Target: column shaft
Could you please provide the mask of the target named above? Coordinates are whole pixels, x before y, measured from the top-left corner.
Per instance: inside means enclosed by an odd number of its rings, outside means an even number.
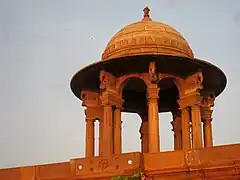
[[[103,141],[102,143],[103,137],[103,120],[99,120],[99,156],[103,156],[103,151],[102,146],[103,148]]]
[[[181,126],[181,117],[176,117],[171,123],[173,127],[174,137],[174,147],[175,151],[177,149],[181,149],[182,147],[182,141]]]
[[[104,108],[104,114],[102,128],[103,128],[102,135],[102,147],[101,145],[102,151],[102,155],[104,156],[108,156],[112,154],[113,152],[113,140],[112,142],[113,136],[112,120],[113,116],[112,111],[112,106],[110,105],[105,105]]]
[[[182,149],[182,137],[181,122],[181,117],[177,117],[176,119],[177,123],[177,128],[175,133],[176,135],[176,149]]]
[[[183,108],[181,111],[181,118],[182,140],[182,148],[183,150],[187,150],[190,149],[190,119],[189,112],[188,108]]]
[[[175,133],[176,135],[176,149],[181,149],[182,147],[182,143],[181,130],[180,130]]]
[[[86,157],[94,157],[94,120],[88,119],[86,121],[86,153],[85,151]]]
[[[151,153],[154,153],[159,152],[160,148],[159,131],[159,124],[158,107],[158,98],[155,97],[153,98],[150,97],[148,100],[148,131],[149,141],[148,139],[149,147],[148,145],[150,154]]]
[[[146,121],[142,121],[140,130],[141,136],[141,152],[144,153],[148,153],[148,122]]]
[[[193,144],[192,148],[196,149],[197,148],[202,148],[202,131],[201,116],[200,107],[197,105],[193,106],[192,105],[191,112],[192,128],[192,132]]]
[[[122,146],[121,131],[121,109],[119,107],[115,107],[117,108],[114,111],[114,154],[121,154],[122,152]]]
[[[207,120],[203,120],[203,125],[204,141],[204,146],[207,147],[211,147],[213,146],[212,129],[211,119]]]
[[[176,133],[174,131],[174,150],[178,149],[177,148],[177,144]]]

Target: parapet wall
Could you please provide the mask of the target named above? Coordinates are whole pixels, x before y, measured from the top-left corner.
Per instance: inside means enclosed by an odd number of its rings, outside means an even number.
[[[130,175],[134,172],[143,171],[148,174],[150,179],[158,180],[167,179],[173,180],[190,179],[225,179],[229,180],[234,179],[240,179],[240,144],[230,145],[220,146],[195,150],[190,150],[186,152],[180,150],[178,151],[164,152],[153,154],[128,153],[117,156],[106,157],[86,158],[74,159],[69,162],[25,167],[6,169],[0,169],[0,180],[86,180],[100,179],[99,180],[109,179],[114,176],[123,175]]]

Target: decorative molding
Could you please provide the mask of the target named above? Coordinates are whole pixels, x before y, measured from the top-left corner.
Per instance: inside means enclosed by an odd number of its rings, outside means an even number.
[[[101,169],[103,171],[108,168],[109,164],[109,163],[108,159],[101,159],[99,163],[99,166]]]
[[[150,61],[149,68],[149,78],[152,83],[158,83],[159,81],[159,77],[156,72],[156,68],[155,63],[153,60],[151,63]]]
[[[153,53],[154,54],[163,54],[161,53],[172,55],[180,55],[185,57],[189,57],[193,58],[194,56],[192,51],[190,47],[184,38],[179,35],[181,34],[167,32],[166,30],[161,33],[161,36],[153,31],[152,30],[152,34],[144,34],[147,33],[143,31],[135,32],[131,32],[127,29],[126,31],[122,30],[114,36],[108,44],[103,54],[102,55],[102,60],[106,60],[112,58],[125,56],[133,53],[138,54],[136,53],[141,54],[149,51]],[[137,35],[138,33],[138,36],[132,37],[132,33],[136,34]],[[151,25],[147,25],[151,27],[148,28],[155,28]],[[157,49],[161,49],[160,51]]]

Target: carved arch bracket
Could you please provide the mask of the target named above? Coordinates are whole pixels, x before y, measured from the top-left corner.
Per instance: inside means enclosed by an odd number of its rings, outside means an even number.
[[[201,95],[200,94],[200,90],[204,89],[203,88],[203,84],[202,86],[203,81],[203,77],[202,72],[197,72],[187,77],[186,78],[179,81],[179,91],[180,97],[184,97],[189,96],[195,94]]]
[[[100,90],[102,91],[107,90],[116,91],[116,78],[111,74],[105,71],[100,71],[99,79],[100,81]]]

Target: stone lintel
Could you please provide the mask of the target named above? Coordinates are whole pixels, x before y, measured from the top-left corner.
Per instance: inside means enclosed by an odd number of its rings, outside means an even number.
[[[83,90],[82,92],[81,90],[81,94],[82,106],[91,107],[99,107],[101,103],[100,101],[99,94],[98,92],[95,92],[87,90]]]
[[[86,120],[97,120],[95,119],[102,120],[103,118],[103,108],[101,107],[87,107],[86,111],[85,109]]]
[[[180,109],[187,108],[185,107],[190,107],[198,105],[200,106],[202,101],[202,98],[199,93],[193,93],[187,96],[181,97],[178,101],[178,103],[180,107]]]
[[[100,98],[101,100],[101,104],[102,106],[109,105],[118,107],[122,107],[123,103],[123,101],[121,97],[117,94],[115,92],[109,91],[104,91],[106,92],[102,92],[102,94]]]

